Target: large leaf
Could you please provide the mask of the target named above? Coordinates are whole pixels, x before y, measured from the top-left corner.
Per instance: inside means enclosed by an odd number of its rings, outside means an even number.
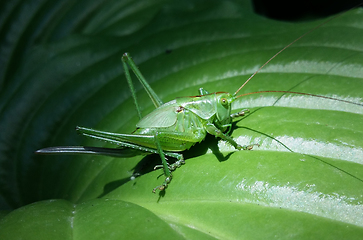
[[[253,14],[249,5],[230,1],[192,1],[184,4],[135,2],[77,3],[69,2],[63,6],[52,5],[42,25],[31,25],[34,35],[25,41],[31,50],[23,52],[14,46],[13,56],[5,69],[1,100],[1,193],[3,205],[9,208],[20,208],[3,217],[0,223],[0,238],[13,239],[24,237],[38,239],[60,238],[93,239],[139,238],[150,236],[196,239],[207,238],[317,238],[359,238],[363,233],[363,169],[362,106],[303,95],[265,94],[253,94],[239,99],[234,106],[235,111],[248,107],[252,112],[235,123],[232,135],[241,144],[260,143],[251,151],[235,151],[231,146],[211,136],[185,153],[186,165],[173,172],[173,179],[166,191],[155,195],[150,191],[163,181],[162,170],[151,171],[160,161],[158,155],[140,156],[125,159],[95,156],[34,156],[33,152],[42,147],[64,145],[112,146],[76,135],[74,127],[78,125],[113,132],[128,133],[134,130],[137,116],[123,73],[120,58],[123,52],[130,52],[143,74],[164,102],[179,96],[195,95],[200,87],[213,91],[233,92],[260,66],[284,46],[323,21],[293,24],[268,20]],[[241,93],[265,90],[286,90],[316,94],[362,103],[362,72],[363,58],[362,9],[357,9],[337,18],[297,42],[270,63],[248,83]],[[144,114],[152,111],[153,105],[141,86],[137,84],[137,93]],[[40,16],[48,6],[44,3],[34,6],[34,15]]]

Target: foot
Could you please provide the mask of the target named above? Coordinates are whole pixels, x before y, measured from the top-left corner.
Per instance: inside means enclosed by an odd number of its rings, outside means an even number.
[[[151,191],[154,193],[156,193],[156,190],[160,190],[161,191],[165,190],[170,182],[171,182],[172,177],[171,174],[168,178],[167,176],[166,178],[162,185],[156,187]]]
[[[259,146],[257,147],[261,146],[259,144],[255,144],[247,145],[243,146],[238,144],[237,147],[238,150],[252,150],[253,148],[253,146]]]
[[[174,163],[169,165],[169,170],[173,171],[177,168],[182,167],[180,166],[185,164],[185,162],[182,158],[181,160],[179,160]]]
[[[240,117],[245,115],[245,114],[250,112],[250,110],[248,109],[244,109],[239,112],[232,114],[231,113],[231,118]]]

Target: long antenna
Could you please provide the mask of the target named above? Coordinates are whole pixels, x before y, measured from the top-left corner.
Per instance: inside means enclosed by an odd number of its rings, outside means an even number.
[[[281,53],[293,44],[298,41],[302,38],[306,36],[308,34],[312,32],[331,21],[339,17],[344,14],[350,10],[362,5],[362,3],[361,3],[346,11],[345,11],[325,21],[313,28],[308,31],[299,37],[294,40],[279,51],[268,60],[256,71],[248,78],[234,94],[233,96],[236,96],[239,91],[254,77],[257,73],[271,61]]]
[[[263,93],[286,93],[297,94],[310,96],[322,98],[338,101],[342,102],[356,105],[361,106],[363,106],[363,104],[341,99],[339,99],[331,97],[319,95],[307,93],[300,92],[288,91],[269,90],[267,91],[260,91],[247,93],[239,95],[235,98],[237,98],[249,95]]]

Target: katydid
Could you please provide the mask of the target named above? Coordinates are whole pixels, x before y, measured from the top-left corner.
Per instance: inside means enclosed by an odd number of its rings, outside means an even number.
[[[252,77],[274,58],[287,48],[310,32],[319,27],[320,25],[296,39],[273,56],[245,81],[235,93],[219,92],[209,93],[204,88],[199,89],[199,95],[195,96],[180,97],[166,103],[163,103],[147,82],[128,53],[125,53],[122,57],[122,62],[125,74],[135,105],[140,120],[136,125],[136,130],[129,134],[123,134],[100,131],[83,127],[77,127],[76,130],[81,134],[96,139],[105,141],[120,146],[118,149],[87,147],[51,147],[38,150],[36,153],[47,154],[58,154],[62,153],[83,154],[98,154],[123,157],[129,154],[132,156],[136,153],[145,154],[150,154],[154,153],[160,156],[165,176],[164,182],[153,189],[154,194],[158,190],[162,191],[167,188],[172,179],[172,171],[179,167],[185,163],[183,156],[182,151],[187,150],[197,143],[203,141],[208,133],[222,139],[230,144],[237,150],[250,150],[259,144],[253,144],[245,146],[239,145],[233,138],[228,135],[231,129],[233,118],[244,116],[249,110],[245,109],[237,113],[231,114],[231,104],[238,98],[250,94],[270,92],[277,92],[299,94],[307,95],[331,99],[344,102],[353,103],[348,101],[322,96],[312,94],[286,91],[262,91],[238,95],[238,92],[250,81]],[[153,103],[156,109],[147,115],[143,117],[137,100],[136,95],[129,70],[130,67],[146,91]],[[166,157],[176,158],[175,163],[169,164]]]
[[[224,133],[231,128],[232,118],[243,116],[248,110],[246,109],[231,115],[231,104],[236,98],[237,93],[233,94],[222,92],[209,93],[205,90],[201,88],[198,96],[181,97],[164,104],[146,81],[129,54],[125,53],[122,58],[125,75],[131,91],[140,120],[136,125],[136,130],[130,134],[121,134],[106,132],[77,126],[76,130],[83,135],[86,136],[118,145],[124,148],[128,148],[143,152],[147,154],[156,153],[160,155],[165,176],[165,180],[161,185],[154,188],[153,193],[158,189],[163,191],[168,185],[172,178],[171,172],[185,163],[183,156],[180,152],[188,149],[205,138],[208,133],[220,138],[228,142],[238,150],[250,150],[255,144],[247,146],[242,146],[236,143],[229,135]],[[89,153],[119,156],[125,156],[121,149],[91,148],[79,147],[52,147],[39,150],[36,152],[45,154],[52,153]],[[128,66],[129,66],[141,83],[155,105],[156,109],[142,118],[141,112],[136,97]],[[167,163],[166,156],[176,158],[176,162],[172,164]]]

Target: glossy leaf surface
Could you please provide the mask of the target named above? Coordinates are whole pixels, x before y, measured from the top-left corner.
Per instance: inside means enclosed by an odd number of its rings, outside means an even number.
[[[219,2],[190,1],[186,3],[117,1],[105,3],[65,1],[64,7],[45,2],[31,8],[34,13],[17,33],[8,31],[9,47],[1,51],[9,62],[3,65],[0,102],[1,174],[1,200],[3,209],[17,209],[0,219],[0,239],[15,239],[25,236],[36,239],[98,239],[141,238],[145,236],[174,239],[229,239],[314,238],[359,239],[363,233],[363,145],[363,106],[301,95],[271,93],[249,95],[234,102],[234,111],[249,108],[252,112],[234,123],[232,135],[241,144],[260,143],[251,151],[236,151],[229,145],[211,136],[185,153],[186,165],[174,172],[172,182],[165,192],[152,195],[151,190],[163,181],[162,170],[152,170],[160,161],[157,155],[139,156],[125,159],[95,156],[34,156],[35,149],[51,146],[74,145],[115,147],[76,135],[74,128],[78,125],[112,132],[131,133],[138,119],[123,72],[120,58],[125,51],[130,52],[145,77],[164,102],[183,96],[197,95],[200,86],[209,91],[234,92],[254,71],[279,50],[324,20],[302,23],[286,23],[265,19],[252,13],[250,5],[231,1]],[[356,9],[337,18],[302,39],[280,55],[256,75],[241,93],[269,90],[285,90],[329,96],[362,104],[363,48],[362,9]],[[137,85],[137,93],[144,115],[154,109],[153,105],[141,86]],[[10,13],[3,18],[2,30],[15,24],[15,15]],[[133,181],[129,177],[138,173],[142,174]]]

